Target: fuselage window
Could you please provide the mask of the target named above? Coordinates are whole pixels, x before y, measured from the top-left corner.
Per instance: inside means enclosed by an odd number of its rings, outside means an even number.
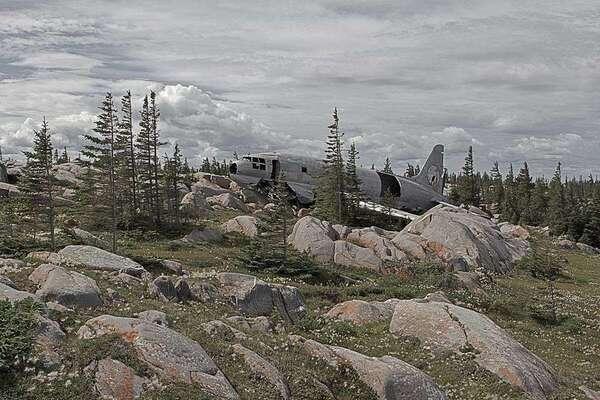
[[[259,165],[260,169],[261,170],[266,170],[266,166],[265,164],[261,164]]]
[[[243,157],[244,161],[245,160],[251,161],[251,157]]]
[[[252,157],[251,160],[253,164],[252,163],[252,167],[253,169],[264,170],[262,171],[266,170],[266,161],[264,158]]]
[[[301,169],[303,173],[307,173],[307,167],[303,166]]]
[[[253,163],[252,166],[253,169],[259,169],[259,165],[255,163]]]

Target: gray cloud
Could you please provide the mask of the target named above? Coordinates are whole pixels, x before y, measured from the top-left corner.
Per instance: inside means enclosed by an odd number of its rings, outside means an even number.
[[[386,155],[394,160],[396,169],[403,169],[407,162],[422,162],[436,141],[446,144],[449,169],[459,168],[468,145],[474,146],[478,168],[488,169],[493,161],[520,163],[528,159],[534,173],[549,175],[559,159],[570,174],[598,174],[598,103],[595,92],[600,80],[599,4],[593,0],[480,1],[467,4],[461,1],[317,0],[303,2],[279,1],[181,1],[174,5],[166,2],[63,0],[42,2],[4,0],[0,6],[0,143],[5,151],[18,153],[29,142],[28,134],[44,114],[56,128],[56,143],[78,149],[78,134],[92,128],[93,115],[104,92],[111,89],[116,96],[130,88],[138,100],[151,88],[161,90],[159,100],[163,111],[162,134],[170,143],[179,142],[190,159],[210,155],[221,157],[237,152],[273,149],[319,155],[332,107],[339,106],[347,141],[357,140],[365,166],[375,161],[380,166]]]

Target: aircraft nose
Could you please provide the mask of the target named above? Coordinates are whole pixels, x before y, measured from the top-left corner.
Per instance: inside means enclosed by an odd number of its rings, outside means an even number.
[[[231,163],[229,167],[229,170],[230,174],[237,174],[237,163]]]

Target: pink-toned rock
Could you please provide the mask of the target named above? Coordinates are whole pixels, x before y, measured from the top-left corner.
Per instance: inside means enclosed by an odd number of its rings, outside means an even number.
[[[390,299],[383,302],[375,301],[369,302],[362,300],[352,300],[337,304],[327,312],[324,316],[333,319],[347,321],[360,325],[391,318],[394,311],[395,306],[399,300],[397,299]]]
[[[136,375],[134,370],[119,361],[108,358],[98,361],[97,368],[95,375],[95,388],[102,400],[131,400],[139,398],[143,392],[146,386],[150,384],[149,380]]]

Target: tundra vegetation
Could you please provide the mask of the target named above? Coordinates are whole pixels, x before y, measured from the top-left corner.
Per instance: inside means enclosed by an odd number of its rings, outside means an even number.
[[[600,381],[600,285],[597,202],[599,184],[593,180],[562,180],[560,165],[551,181],[532,180],[526,164],[516,178],[511,172],[503,179],[496,163],[491,174],[474,172],[472,149],[460,175],[449,175],[453,202],[484,207],[500,219],[529,226],[520,227],[469,214],[511,250],[515,238],[531,249],[505,272],[443,258],[454,250],[409,232],[392,232],[403,227],[389,215],[375,216],[359,209],[360,194],[356,166],[360,153],[353,142],[345,152],[337,110],[328,129],[325,172],[320,181],[315,209],[299,211],[282,179],[269,194],[245,192],[217,173],[227,172],[227,162],[204,161],[201,172],[188,165],[178,145],[171,155],[161,155],[160,114],[153,92],[143,99],[139,128],[132,127],[132,98],[128,91],[117,108],[110,92],[102,101],[94,133],[85,137],[82,155],[57,154],[51,142],[52,127],[42,124],[21,176],[20,192],[3,193],[0,205],[0,399],[225,399],[378,399],[419,398],[416,392],[449,399],[592,399]],[[402,306],[438,309],[456,331],[461,345],[454,352],[447,343],[415,334],[400,334]],[[287,238],[298,236],[299,221],[310,222],[329,235],[322,240],[333,249],[351,249],[352,266],[299,251]],[[518,384],[523,377],[490,368],[490,348],[509,339],[518,361],[506,368],[529,368],[541,389]],[[424,256],[404,255],[393,243],[402,234],[424,244],[410,249]],[[480,322],[494,327],[498,344],[473,340]],[[350,318],[331,317],[333,309],[350,300],[346,309]],[[375,260],[382,264],[371,268],[360,264]],[[374,224],[389,230],[359,229]],[[420,167],[408,165],[407,174],[414,174]],[[78,171],[73,179],[63,177],[70,170]],[[370,250],[370,258],[356,258]]]

